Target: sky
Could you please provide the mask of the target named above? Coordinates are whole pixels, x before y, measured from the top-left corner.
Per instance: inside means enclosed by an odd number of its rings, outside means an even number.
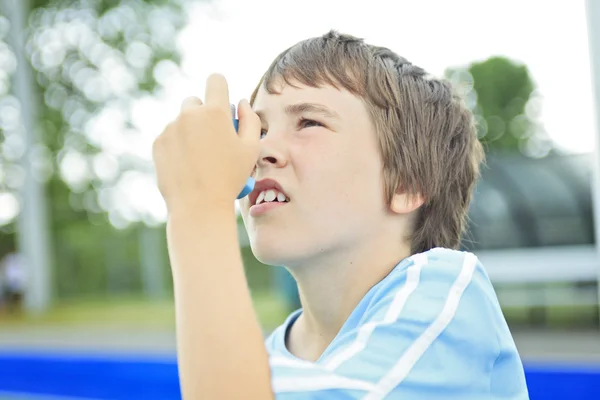
[[[182,69],[186,77],[171,85],[161,102],[170,111],[161,118],[172,118],[178,109],[180,99],[188,95],[203,96],[205,78],[212,72],[221,72],[228,78],[231,99],[235,101],[249,96],[259,78],[275,56],[290,45],[308,37],[321,35],[332,28],[361,37],[371,43],[388,47],[435,75],[441,76],[445,68],[464,65],[496,55],[501,55],[526,64],[542,97],[542,112],[540,119],[556,146],[568,152],[591,152],[594,144],[594,121],[585,0],[508,0],[500,1],[458,0],[382,1],[355,2],[332,0],[306,0],[299,2],[264,0],[217,0],[214,5],[208,6],[201,3],[191,9],[189,25],[182,30],[178,43],[183,55]]]
[[[199,0],[189,10],[189,24],[182,29],[177,42],[182,57],[181,72],[174,63],[164,62],[154,73],[164,88],[158,95],[141,99],[133,105],[133,122],[140,135],[123,135],[123,110],[106,110],[88,134],[98,133],[108,147],[94,162],[94,166],[110,175],[110,166],[116,163],[110,151],[134,153],[150,163],[152,141],[177,114],[182,100],[189,95],[203,97],[205,80],[212,71],[224,74],[228,80],[232,103],[248,97],[274,57],[288,47],[305,38],[321,35],[331,29],[361,37],[370,43],[388,47],[434,75],[441,76],[446,68],[461,66],[497,55],[527,64],[542,101],[539,119],[556,147],[568,153],[584,153],[594,151],[595,128],[585,0],[450,0],[343,1],[337,0],[305,0],[298,2],[267,0],[215,0],[209,5]],[[166,209],[152,176],[135,171],[128,171],[118,184],[100,194],[101,207],[110,209],[109,216],[115,226],[126,226],[128,222],[142,218],[150,223],[165,221]],[[17,200],[9,193],[0,193],[0,225],[11,220],[19,210]],[[66,172],[85,171],[85,161],[76,157],[63,165]]]

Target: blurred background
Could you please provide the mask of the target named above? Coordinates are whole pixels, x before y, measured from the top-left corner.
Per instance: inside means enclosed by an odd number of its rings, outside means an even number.
[[[178,399],[172,288],[164,233],[165,209],[154,180],[151,152],[152,141],[176,114],[183,97],[203,94],[207,74],[221,71],[229,80],[232,102],[248,97],[275,55],[298,41],[336,29],[392,49],[435,75],[449,77],[463,92],[478,121],[480,139],[485,143],[488,159],[470,211],[469,233],[462,246],[478,255],[489,272],[525,363],[532,398],[600,399],[600,341],[598,213],[600,209],[600,164],[596,147],[598,105],[593,96],[600,97],[600,2],[595,0],[517,1],[436,0],[347,2],[307,0],[295,3],[271,0],[0,0],[0,399],[86,398],[91,399]],[[265,266],[253,258],[240,218],[239,235],[248,279],[265,335],[282,322],[289,312],[299,307],[295,285],[284,269]]]

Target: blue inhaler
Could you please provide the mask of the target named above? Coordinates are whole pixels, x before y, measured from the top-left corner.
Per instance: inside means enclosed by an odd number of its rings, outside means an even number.
[[[248,195],[254,188],[255,180],[251,177],[249,177],[245,185],[239,195],[238,195],[237,199],[240,199]],[[232,103],[230,106],[232,114],[233,124],[236,131],[237,133],[238,129],[239,120],[236,117],[236,110],[235,106]]]

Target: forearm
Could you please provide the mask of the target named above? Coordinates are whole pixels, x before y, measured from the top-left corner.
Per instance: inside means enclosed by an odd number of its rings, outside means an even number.
[[[226,212],[208,215],[187,214],[170,216],[167,228],[169,251],[172,266],[175,294],[178,358],[182,395],[186,400],[207,399],[271,399],[270,373],[261,330],[256,318],[245,277],[238,243],[235,213],[232,206],[231,215]]]

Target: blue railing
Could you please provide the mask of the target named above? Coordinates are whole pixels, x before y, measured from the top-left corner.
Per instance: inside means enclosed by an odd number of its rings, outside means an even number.
[[[174,357],[107,355],[48,353],[0,352],[0,394],[32,395],[32,399],[53,395],[57,398],[108,400],[159,400],[180,399],[177,364]],[[600,366],[550,365],[526,364],[526,374],[531,400],[563,399],[574,400],[600,400]]]

